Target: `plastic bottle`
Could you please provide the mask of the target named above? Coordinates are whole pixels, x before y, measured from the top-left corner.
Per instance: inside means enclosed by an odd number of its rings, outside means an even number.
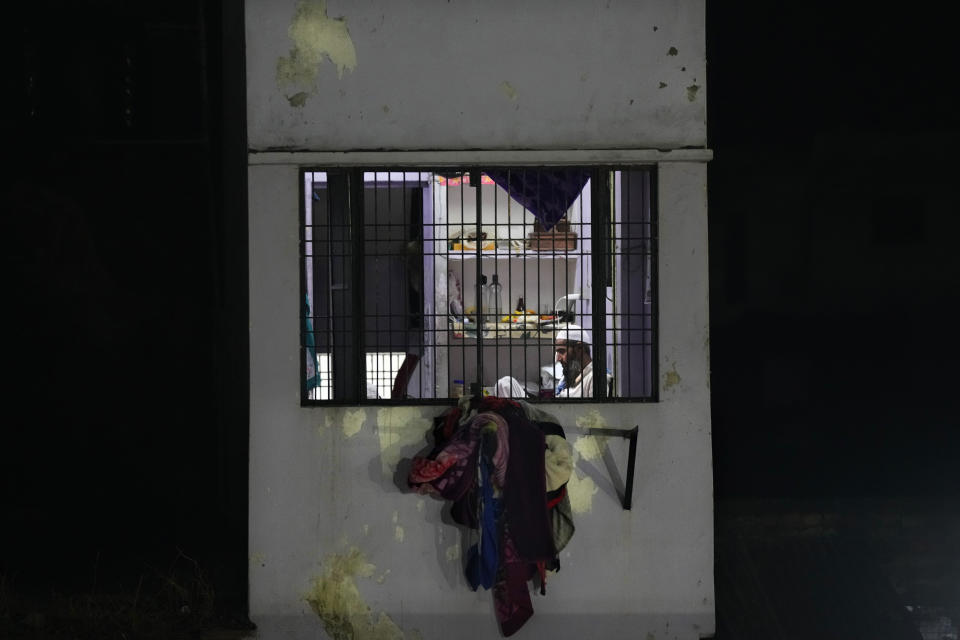
[[[498,275],[494,274],[492,277],[492,283],[490,286],[490,313],[492,314],[494,322],[499,322],[503,312],[502,286],[498,280]]]
[[[451,390],[453,397],[458,398],[464,396],[464,381],[459,379],[454,379]]]

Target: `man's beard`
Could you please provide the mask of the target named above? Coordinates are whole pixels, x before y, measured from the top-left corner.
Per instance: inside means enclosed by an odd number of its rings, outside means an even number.
[[[563,375],[567,388],[576,386],[578,377],[582,374],[582,366],[579,359],[568,359],[566,363],[562,364]]]

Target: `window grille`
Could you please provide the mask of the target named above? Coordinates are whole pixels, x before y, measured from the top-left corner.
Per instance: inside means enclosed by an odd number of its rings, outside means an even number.
[[[430,170],[341,168],[303,171],[301,259],[304,308],[301,329],[303,399],[304,403],[448,403],[462,393],[504,395],[536,401],[561,397],[572,402],[656,400],[656,230],[653,167],[492,167]],[[557,361],[557,345],[574,346],[564,368]]]

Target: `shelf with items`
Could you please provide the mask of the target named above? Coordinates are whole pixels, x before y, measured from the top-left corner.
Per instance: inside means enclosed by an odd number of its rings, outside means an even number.
[[[486,258],[509,259],[522,259],[526,260],[542,258],[553,259],[551,258],[574,259],[578,258],[582,255],[574,250],[565,251],[555,250],[526,250],[498,249],[492,250],[484,250],[480,252],[479,257]],[[466,260],[475,259],[479,256],[475,250],[451,250],[438,254],[453,260]]]
[[[539,322],[485,322],[481,324],[482,337],[486,340],[508,341],[513,340],[531,340],[552,342],[554,333],[553,328],[554,318],[550,315],[550,319]],[[452,339],[477,339],[477,327],[475,322],[468,318],[463,320],[453,318],[448,322]]]

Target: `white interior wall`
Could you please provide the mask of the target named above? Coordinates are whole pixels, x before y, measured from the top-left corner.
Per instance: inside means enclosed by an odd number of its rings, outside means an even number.
[[[261,637],[324,638],[323,622],[306,599],[313,594],[328,622],[340,614],[356,623],[351,638],[390,638],[499,637],[490,592],[471,592],[461,573],[467,540],[458,528],[442,520],[442,503],[406,492],[404,461],[425,449],[432,418],[444,407],[301,407],[299,396],[299,167],[316,165],[317,153],[260,154],[257,149],[481,149],[475,153],[404,155],[428,167],[440,162],[480,162],[486,150],[528,147],[534,151],[498,156],[516,164],[592,159],[601,163],[644,156],[658,164],[659,270],[659,402],[643,404],[547,405],[560,418],[576,451],[577,467],[570,485],[578,531],[561,555],[562,570],[549,578],[546,596],[532,594],[535,614],[517,637],[701,637],[714,629],[712,482],[708,376],[706,152],[641,152],[647,149],[705,145],[703,92],[669,101],[657,83],[680,77],[679,65],[703,75],[703,3],[585,3],[557,8],[556,2],[502,3],[459,2],[328,3],[324,20],[344,15],[358,62],[339,79],[329,58],[318,65],[318,85],[296,108],[276,83],[277,60],[290,54],[287,32],[297,8],[295,1],[247,0],[248,100],[252,154],[249,172],[250,304],[250,608]],[[586,437],[585,427],[628,427],[640,426],[632,511],[622,510],[612,477],[625,475],[626,440]],[[440,100],[432,83],[441,67],[459,67]],[[399,155],[373,153],[338,156],[387,166]],[[510,68],[513,96],[494,79]],[[591,87],[591,91],[569,92],[571,82]],[[641,105],[626,112],[627,93]],[[493,81],[493,98],[477,93]],[[593,151],[549,152],[564,147]]]

